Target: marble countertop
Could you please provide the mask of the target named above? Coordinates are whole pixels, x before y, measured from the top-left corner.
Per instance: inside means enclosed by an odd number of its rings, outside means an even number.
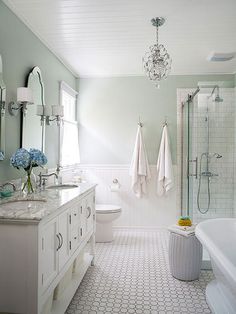
[[[2,199],[0,202],[0,221],[6,220],[12,220],[39,221],[46,217],[50,215],[63,206],[77,197],[81,196],[96,186],[95,184],[87,183],[80,183],[77,188],[63,189],[46,189],[39,192],[35,193],[31,196],[23,197],[20,192],[15,192],[13,196],[9,198]]]

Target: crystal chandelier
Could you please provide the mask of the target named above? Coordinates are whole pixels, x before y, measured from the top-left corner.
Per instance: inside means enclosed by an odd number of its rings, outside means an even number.
[[[165,19],[161,17],[156,17],[151,20],[152,25],[156,27],[156,37],[157,43],[149,47],[149,51],[145,53],[145,54],[143,58],[143,65],[145,72],[149,79],[155,83],[158,88],[159,88],[159,83],[162,79],[166,79],[171,69],[171,63],[172,61],[167,51],[163,45],[158,43],[158,28],[165,23]]]

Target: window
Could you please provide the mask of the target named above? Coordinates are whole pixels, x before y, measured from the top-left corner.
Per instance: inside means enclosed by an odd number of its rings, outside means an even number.
[[[78,131],[77,110],[77,92],[68,86],[65,82],[60,82],[60,102],[64,109],[64,114],[62,126],[61,139],[62,144],[61,147],[61,162],[62,166],[71,165],[80,162],[79,151]]]

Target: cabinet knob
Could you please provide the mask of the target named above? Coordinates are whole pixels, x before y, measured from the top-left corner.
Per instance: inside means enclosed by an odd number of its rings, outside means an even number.
[[[74,212],[74,216],[77,216],[76,212],[75,214]]]
[[[77,238],[78,237],[74,237],[75,241]]]

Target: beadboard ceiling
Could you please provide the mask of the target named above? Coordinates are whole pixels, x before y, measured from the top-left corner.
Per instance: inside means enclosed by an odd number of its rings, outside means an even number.
[[[80,77],[93,76],[112,76],[143,75],[142,62],[142,56],[149,46],[155,42],[155,28],[150,24],[150,19],[157,16],[162,16],[166,18],[166,22],[160,29],[160,42],[164,44],[173,60],[171,74],[197,74],[236,73],[236,59],[221,63],[211,63],[206,60],[208,54],[213,51],[220,52],[231,52],[236,51],[236,0],[92,0],[4,0],[4,2],[75,74]]]

